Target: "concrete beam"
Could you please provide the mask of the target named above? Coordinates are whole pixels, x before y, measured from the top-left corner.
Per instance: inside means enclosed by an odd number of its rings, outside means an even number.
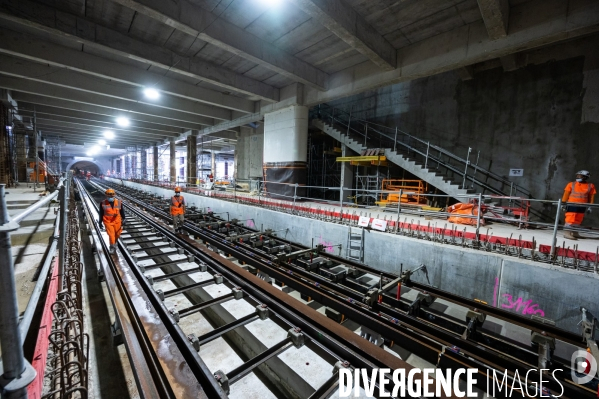
[[[509,0],[477,0],[490,40],[495,40],[507,36],[508,30],[509,8],[510,10]]]
[[[523,54],[516,53],[508,55],[499,58],[504,71],[506,72],[513,71],[525,66],[525,57]]]
[[[320,92],[306,87],[305,105],[310,106],[357,94],[361,92],[440,73],[530,49],[589,34],[599,31],[599,2],[591,0],[580,0],[573,2],[565,2],[561,0],[533,0],[511,8],[510,26],[514,27],[508,36],[501,40],[492,41],[489,37],[484,22],[479,21],[432,37],[398,50],[398,69],[383,73],[369,62],[360,64],[336,73],[330,76],[330,89],[325,92]]]
[[[396,68],[396,51],[394,47],[360,15],[350,6],[342,0],[291,0],[291,2],[297,6],[308,15],[319,22],[353,48],[367,57],[376,65],[384,70],[391,70]]]
[[[213,126],[205,128],[200,131],[200,136],[226,130],[232,130],[244,125],[257,121],[262,119],[266,113],[272,112],[294,105],[304,105],[305,87],[301,84],[295,83],[281,89],[280,92],[281,100],[276,103],[257,102],[255,112],[230,121],[222,122]]]
[[[322,71],[294,56],[286,53],[272,44],[259,38],[197,5],[187,0],[179,0],[175,2],[160,0],[112,0],[115,2],[132,9],[141,14],[159,21],[165,24],[269,69],[296,81],[318,90],[326,90],[328,75]]]
[[[43,115],[37,115],[37,125],[39,126],[43,125],[64,128],[83,129],[87,129],[91,131],[95,131],[101,136],[108,127],[100,125],[100,126],[88,123],[75,122],[45,118]],[[144,136],[144,138],[154,138],[159,139],[165,137],[173,137],[178,136],[178,134],[152,131],[153,132],[141,131],[134,129],[119,129],[109,128],[115,132],[115,136],[120,137],[128,137],[135,138],[140,136]]]
[[[250,95],[269,101],[278,101],[278,89],[251,78],[235,73],[220,66],[201,60],[196,57],[187,57],[181,56],[163,47],[138,40],[127,34],[105,27],[94,22],[74,15],[59,11],[45,5],[27,0],[20,0],[16,2],[0,2],[0,18],[23,26],[29,29],[44,35],[50,35],[82,45],[125,58],[129,58],[173,72],[204,81],[228,90]]]
[[[0,87],[6,88],[11,90],[54,98],[77,102],[84,104],[89,104],[99,107],[109,108],[120,111],[120,116],[125,116],[132,117],[131,114],[140,114],[152,116],[158,115],[155,107],[140,103],[98,95],[90,92],[86,92],[19,78],[7,76],[0,76]],[[197,115],[166,109],[162,109],[158,116],[165,118],[200,124],[206,126],[210,126],[214,124],[213,119]]]
[[[247,113],[253,112],[254,106],[253,101],[225,94],[221,92],[204,88],[156,73],[84,52],[85,48],[80,51],[58,45],[50,42],[39,40],[33,36],[15,32],[5,28],[0,28],[0,53],[6,54],[53,66],[67,68],[71,70],[139,87],[154,87],[162,93],[227,109],[238,112]]]
[[[121,84],[76,72],[60,67],[55,67],[0,54],[0,74],[63,87],[133,102],[156,108],[153,113],[160,114],[163,109],[174,110],[215,119],[220,121],[231,120],[232,111],[172,96],[163,96],[156,100],[148,100],[138,87],[125,84]]]
[[[64,130],[59,129],[55,130],[50,127],[41,129],[40,130],[43,136],[58,136],[68,144],[82,144],[96,141],[102,138],[101,135],[83,130],[76,131]],[[111,147],[122,148],[119,146],[131,146],[148,144],[150,142],[146,140],[141,140],[114,140],[108,143]]]
[[[131,120],[130,129],[123,129],[116,125],[114,117],[109,117],[102,115],[70,110],[66,109],[25,103],[23,102],[19,104],[19,113],[33,118],[34,112],[39,116],[49,119],[77,122],[91,122],[96,125],[108,124],[104,127],[115,131],[128,130],[133,130],[152,133],[152,132],[170,134],[182,134],[186,129],[155,124],[135,120]]]
[[[20,103],[24,103],[47,106],[66,110],[84,112],[88,114],[105,115],[114,119],[122,115],[122,111],[114,109],[99,107],[91,104],[87,104],[43,96],[27,93],[15,92],[12,97]],[[155,116],[139,114],[129,114],[131,121],[151,123],[161,127],[163,126],[187,129],[201,129],[202,125],[184,121],[169,119],[159,116]]]
[[[465,80],[470,80],[474,78],[474,68],[470,65],[455,69],[457,70],[456,71],[461,80],[467,81]]]

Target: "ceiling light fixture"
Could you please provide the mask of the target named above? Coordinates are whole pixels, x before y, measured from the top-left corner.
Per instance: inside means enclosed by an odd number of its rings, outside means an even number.
[[[157,99],[160,97],[160,92],[157,90],[153,88],[145,88],[144,91],[144,95],[148,98],[152,100],[156,100]]]
[[[114,132],[110,130],[106,130],[105,132],[104,130],[104,137],[107,139],[113,139],[115,136]]]
[[[119,117],[116,119],[116,123],[120,126],[125,127],[129,126],[130,122],[130,121],[128,118],[124,117]]]
[[[106,145],[106,140],[100,139],[98,142],[99,144],[103,146]]]

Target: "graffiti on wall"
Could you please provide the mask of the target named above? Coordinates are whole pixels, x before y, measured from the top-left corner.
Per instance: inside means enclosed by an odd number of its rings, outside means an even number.
[[[534,302],[532,299],[524,300],[521,296],[515,299],[513,295],[508,293],[502,294],[502,301],[501,308],[510,310],[521,313],[523,315],[537,315],[541,317],[545,317],[545,312],[541,309],[539,304]],[[499,286],[499,280],[496,276],[495,281],[493,300],[493,306],[497,307],[498,296]]]
[[[324,248],[327,253],[334,253],[333,242],[325,241],[320,235],[318,239],[318,244],[323,245]]]

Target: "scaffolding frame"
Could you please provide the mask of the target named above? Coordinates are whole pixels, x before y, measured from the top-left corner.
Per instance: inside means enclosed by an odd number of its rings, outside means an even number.
[[[45,160],[47,168],[49,173],[53,175],[60,175],[62,172],[61,144],[59,136],[45,136],[46,146],[46,156]]]

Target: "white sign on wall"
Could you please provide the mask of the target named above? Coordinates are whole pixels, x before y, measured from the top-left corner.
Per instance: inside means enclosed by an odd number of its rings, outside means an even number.
[[[376,219],[374,219],[372,223],[372,228],[376,230],[383,231],[385,231],[386,230],[387,222],[386,220]]]
[[[368,227],[368,226],[370,222],[370,218],[365,216],[361,216],[359,219],[358,224],[358,226],[363,227]]]
[[[523,176],[523,169],[510,169],[509,176],[516,176],[518,177]]]

